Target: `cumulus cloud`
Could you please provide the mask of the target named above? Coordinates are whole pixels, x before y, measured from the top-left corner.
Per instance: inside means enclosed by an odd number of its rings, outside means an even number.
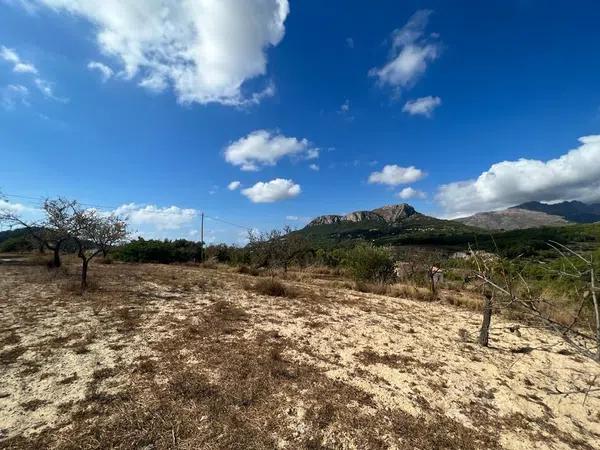
[[[257,171],[263,166],[274,166],[282,157],[291,156],[308,159],[316,159],[319,155],[319,149],[312,147],[306,139],[299,139],[292,137],[288,137],[278,134],[274,134],[265,130],[257,130],[242,138],[232,143],[224,151],[226,161],[236,166],[240,166],[242,170],[249,171]]]
[[[279,178],[266,182],[259,182],[249,188],[242,190],[242,194],[249,198],[254,203],[270,203],[296,197],[301,193],[301,189],[300,185],[294,183],[292,180]]]
[[[309,168],[314,171],[319,171],[320,169],[319,165],[313,163],[309,165]]]
[[[427,96],[413,100],[411,100],[406,102],[403,108],[403,112],[406,112],[411,115],[421,115],[426,117],[430,117],[435,109],[442,104],[441,97]]]
[[[114,74],[113,69],[106,65],[100,62],[94,61],[90,61],[86,67],[90,70],[99,72],[99,73],[103,82],[108,81]]]
[[[25,205],[18,203],[11,202],[7,200],[0,198],[0,215],[5,214],[11,214],[19,216],[27,212],[37,211],[37,209],[29,207]]]
[[[22,85],[16,84],[10,84],[0,89],[0,103],[4,109],[9,111],[14,109],[18,105],[29,106],[29,89]]]
[[[122,76],[128,79],[137,79],[140,86],[156,91],[163,91],[169,87],[173,88],[179,102],[204,104],[214,102],[229,105],[238,105],[258,101],[260,97],[273,92],[269,87],[257,97],[243,91],[245,81],[267,74],[267,49],[279,44],[285,33],[285,21],[289,13],[288,0],[198,0],[193,1],[169,0],[107,0],[100,2],[96,0],[35,0],[39,3],[60,12],[65,12],[85,18],[95,26],[97,43],[103,54],[116,58],[123,66]]]
[[[428,64],[436,59],[440,53],[440,46],[432,35],[426,36],[425,29],[432,11],[428,10],[418,10],[402,28],[394,30],[392,34],[392,45],[388,61],[383,67],[370,69],[369,75],[376,77],[381,85],[387,85],[397,88],[411,88],[418,78],[426,71]]]
[[[154,205],[140,205],[132,203],[122,205],[114,211],[115,214],[127,217],[129,222],[133,225],[150,225],[160,230],[171,230],[178,229],[192,222],[197,215],[197,211],[193,209],[186,209],[175,206],[165,207],[158,207]]]
[[[423,178],[426,174],[420,169],[416,168],[413,166],[407,167],[403,167],[396,165],[385,165],[382,171],[371,173],[368,181],[372,184],[383,184],[391,186],[396,186],[402,184],[406,184],[415,182]]]
[[[569,200],[578,200],[586,202],[600,202],[600,135],[593,135],[579,138],[580,145],[557,158],[546,161],[527,159],[522,158],[516,161],[505,161],[494,164],[486,171],[480,174],[477,179],[461,181],[443,185],[439,189],[436,198],[448,217],[457,217],[479,212],[503,208],[529,201],[555,202]]]
[[[4,46],[0,46],[0,57],[13,65],[13,71],[19,73],[28,73],[37,74],[38,72],[36,68],[33,64],[29,63],[23,61],[15,50]]]
[[[233,181],[229,183],[227,187],[231,191],[237,190],[241,185],[241,182],[239,181]]]
[[[398,192],[397,196],[402,199],[404,200],[415,199],[422,199],[426,198],[426,196],[425,192],[418,190],[415,189],[411,187],[407,187]]]

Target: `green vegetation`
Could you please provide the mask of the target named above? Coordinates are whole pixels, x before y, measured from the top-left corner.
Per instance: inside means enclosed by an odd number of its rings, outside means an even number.
[[[377,282],[382,283],[390,281],[394,276],[394,262],[391,252],[386,248],[367,245],[358,245],[346,251],[345,256],[342,261],[343,265],[348,269],[352,277],[357,281]]]
[[[179,262],[200,261],[202,253],[202,244],[185,240],[178,240],[172,241],[166,240],[162,241],[158,240],[146,240],[141,237],[122,246],[116,250],[114,255],[116,259],[127,262],[158,263],[162,263],[166,264]]]

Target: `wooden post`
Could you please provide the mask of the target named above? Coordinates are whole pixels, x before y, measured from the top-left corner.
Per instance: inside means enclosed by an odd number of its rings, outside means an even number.
[[[491,322],[493,303],[493,293],[484,293],[483,319],[481,327],[478,341],[481,346],[487,347],[489,343],[489,330]]]
[[[204,260],[204,214],[202,211],[201,216],[201,256],[200,258],[202,263]]]

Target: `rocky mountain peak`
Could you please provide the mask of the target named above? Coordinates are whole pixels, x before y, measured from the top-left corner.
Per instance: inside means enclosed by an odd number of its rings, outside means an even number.
[[[309,223],[308,226],[325,225],[343,222],[356,222],[371,221],[384,222],[388,224],[395,224],[417,213],[413,207],[405,203],[394,205],[388,205],[369,211],[354,211],[344,216],[336,215],[329,215],[319,216]]]
[[[416,211],[411,205],[404,203],[400,204],[392,205],[387,205],[376,209],[372,211],[382,217],[386,222],[391,223],[395,223],[416,214]]]

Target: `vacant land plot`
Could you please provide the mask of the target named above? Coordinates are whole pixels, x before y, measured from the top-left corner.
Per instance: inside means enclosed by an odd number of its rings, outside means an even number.
[[[600,447],[600,402],[597,389],[600,365],[571,353],[558,338],[533,328],[522,328],[519,334],[511,332],[509,321],[497,320],[492,331],[492,348],[481,348],[474,343],[480,320],[479,314],[439,303],[389,297],[343,289],[326,280],[284,281],[283,289],[271,282],[225,268],[113,264],[93,266],[92,289],[84,295],[78,294],[75,265],[58,272],[9,262],[0,265],[0,448],[144,448],[221,449],[320,448],[469,449],[518,448],[591,449]]]

